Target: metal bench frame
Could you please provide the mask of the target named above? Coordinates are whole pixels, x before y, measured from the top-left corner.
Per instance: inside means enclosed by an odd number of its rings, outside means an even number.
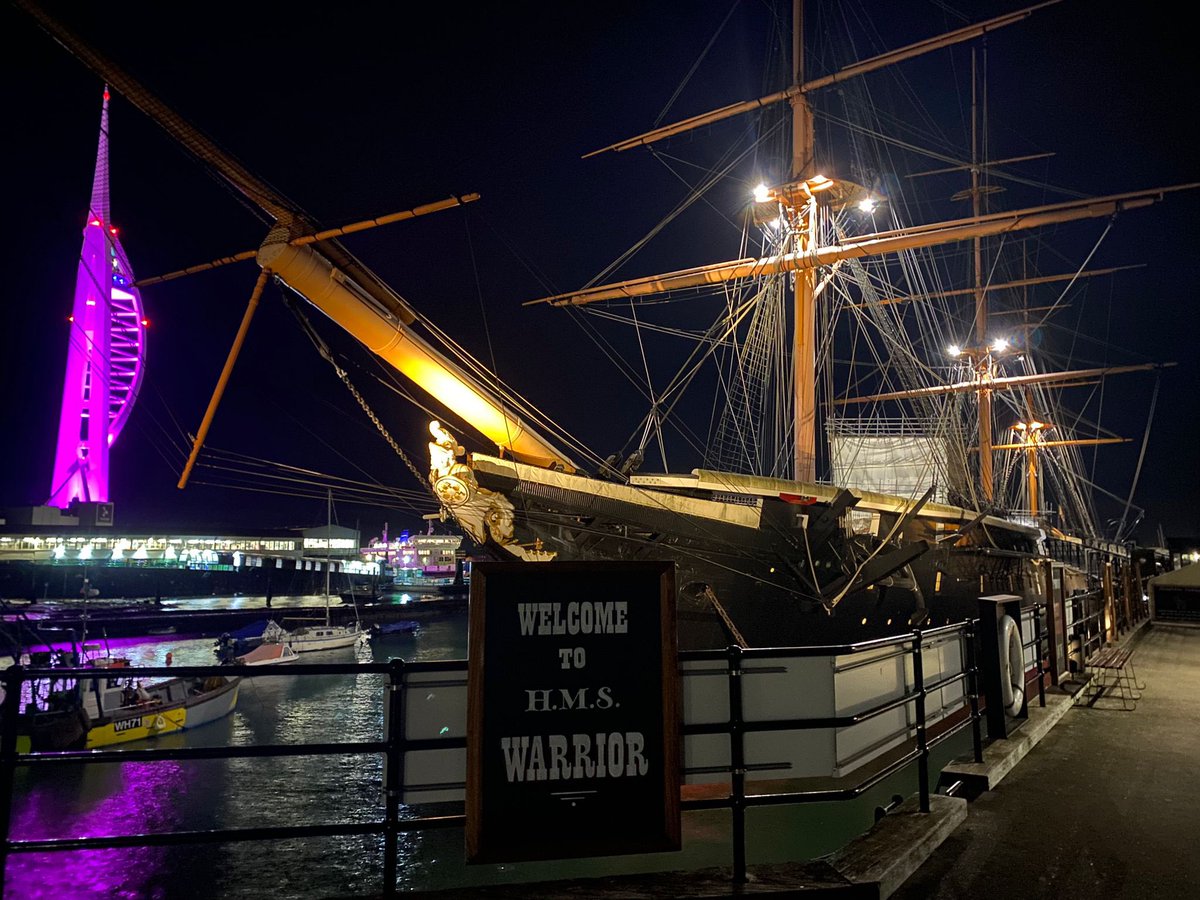
[[[1098,670],[1085,693],[1089,706],[1093,706],[1098,699],[1107,691],[1117,690],[1124,711],[1131,711],[1136,708],[1136,701],[1142,698],[1140,691],[1145,689],[1145,683],[1139,683],[1132,661],[1133,649],[1114,646],[1107,646],[1099,649],[1085,661],[1085,668]],[[1111,681],[1107,673],[1112,673]]]

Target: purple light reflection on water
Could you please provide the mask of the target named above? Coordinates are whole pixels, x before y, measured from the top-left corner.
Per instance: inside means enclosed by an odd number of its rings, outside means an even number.
[[[155,761],[17,770],[11,836],[16,840],[26,840],[172,832],[212,826],[188,818],[189,807],[203,817],[204,806],[195,799],[206,791],[200,763]],[[162,898],[178,896],[178,867],[168,855],[180,852],[166,848],[121,848],[99,850],[10,855],[6,871],[4,900],[58,900],[62,898]],[[133,665],[164,665],[166,653],[172,651],[176,665],[214,664],[211,639],[190,640],[177,634],[171,639],[136,637],[97,639],[101,653],[129,658]],[[163,748],[187,746],[188,731],[126,746]],[[223,722],[205,726],[222,737]],[[70,644],[55,642],[51,647],[65,650]]]
[[[162,833],[187,829],[183,813],[195,773],[172,760],[83,766],[73,770],[26,772],[28,789],[15,791],[12,831],[13,839],[24,840]],[[170,896],[166,882],[168,848],[119,848],[61,853],[10,855],[6,873],[6,898],[128,897],[151,898]],[[63,780],[73,782],[74,790],[63,791]]]
[[[172,634],[167,641],[163,636],[99,637],[89,637],[87,643],[89,659],[97,654],[130,658],[132,663],[136,659],[138,665],[161,665],[170,647],[171,640],[186,641],[196,638],[194,634]],[[31,644],[26,648],[32,652],[47,650],[69,650],[74,648],[70,641],[52,641],[48,643]],[[216,663],[213,659],[199,664]]]
[[[257,827],[267,825],[374,821],[382,815],[381,759],[373,755],[366,759],[300,757],[271,760],[227,760],[19,768],[15,788],[13,839]],[[366,896],[379,892],[382,860],[381,838],[350,837],[172,847],[11,855],[5,900],[131,897],[176,900],[259,900],[263,897]],[[127,747],[187,747],[377,739],[381,728],[383,693],[381,676],[247,678],[234,713],[213,723]],[[361,649],[314,654],[318,661],[348,661],[353,658],[462,659],[466,652],[466,618],[424,625],[418,632],[382,637]],[[175,666],[213,663],[213,638],[187,639],[175,634],[168,640],[111,639],[108,649],[137,665],[162,664],[166,653],[172,651]],[[453,887],[439,860],[454,857],[462,834],[446,834],[427,851],[428,835],[408,835],[401,844],[405,886]]]

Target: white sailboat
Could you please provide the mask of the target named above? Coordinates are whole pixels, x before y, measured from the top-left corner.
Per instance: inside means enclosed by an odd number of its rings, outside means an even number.
[[[357,619],[352,625],[333,625],[330,620],[330,565],[329,550],[330,536],[327,530],[326,540],[327,550],[325,564],[325,614],[323,623],[305,625],[289,630],[274,622],[270,623],[264,631],[262,644],[281,644],[298,653],[337,649],[354,646],[369,639],[369,632],[364,631]],[[332,496],[330,491],[327,500],[327,529],[332,526]]]

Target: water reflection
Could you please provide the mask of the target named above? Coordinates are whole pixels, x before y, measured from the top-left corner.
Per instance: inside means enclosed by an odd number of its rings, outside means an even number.
[[[383,817],[381,757],[339,756],[160,762],[21,768],[17,774],[11,835],[18,840],[84,837],[282,825],[379,821]],[[378,893],[382,863],[382,837],[347,837],[315,840],[10,855],[6,872],[5,898],[311,897],[315,894]],[[245,678],[234,714],[214,723],[124,747],[183,747],[381,740],[385,677],[380,675],[284,676]],[[304,662],[338,662],[466,658],[466,617],[427,623],[415,632],[374,637],[367,646],[305,654]],[[175,665],[213,665],[213,639],[168,638],[110,640],[105,652],[128,657],[133,665],[164,665],[169,652]],[[419,836],[402,838],[403,856],[415,851]]]

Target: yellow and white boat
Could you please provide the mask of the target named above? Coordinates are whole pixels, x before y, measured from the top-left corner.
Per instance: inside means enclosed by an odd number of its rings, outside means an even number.
[[[91,749],[153,737],[199,726],[229,715],[236,707],[240,678],[220,676],[176,678],[148,685],[136,685],[127,677],[122,677],[120,664],[111,666],[112,674],[105,678],[95,678],[86,690],[84,706],[90,718],[85,747]]]

